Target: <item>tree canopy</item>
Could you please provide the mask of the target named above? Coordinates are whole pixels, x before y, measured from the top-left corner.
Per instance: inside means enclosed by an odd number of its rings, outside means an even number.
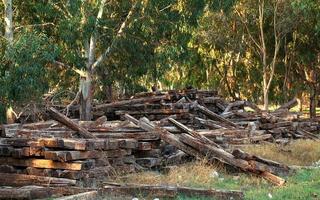
[[[32,0],[26,1],[4,0],[0,2],[0,13],[3,17],[0,21],[0,101],[2,112],[9,106],[23,105],[31,101],[41,101],[43,95],[49,92],[56,94],[63,91],[73,92],[73,99],[79,90],[84,100],[92,93],[92,98],[104,101],[141,91],[147,91],[154,85],[161,89],[176,89],[192,86],[198,88],[219,90],[220,94],[233,99],[244,98],[259,104],[275,104],[287,101],[294,96],[301,97],[308,95],[315,103],[319,89],[318,76],[320,69],[320,2],[316,0],[194,0],[113,0],[109,1],[101,0],[52,0],[40,1]],[[79,88],[89,86],[88,91]],[[80,77],[85,77],[82,82]]]

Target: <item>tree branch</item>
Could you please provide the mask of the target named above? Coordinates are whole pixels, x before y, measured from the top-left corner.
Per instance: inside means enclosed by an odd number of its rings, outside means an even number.
[[[245,27],[250,39],[251,39],[254,44],[256,45],[259,50],[260,51],[261,51],[261,47],[258,43],[254,38],[251,33],[247,25],[243,19],[240,13],[236,8],[235,10],[239,17],[241,22]]]
[[[17,31],[25,27],[32,27],[43,26],[47,26],[51,25],[54,26],[55,24],[51,22],[47,22],[49,23],[38,24],[34,24],[21,26],[15,28],[14,31]]]
[[[90,38],[89,48],[88,51],[88,58],[87,69],[90,71],[95,59],[96,42],[97,38],[97,33],[96,28],[98,25],[99,21],[102,17],[106,0],[101,0],[101,2],[97,16],[95,23],[95,27],[93,32]]]
[[[280,48],[280,44],[281,40],[280,41],[279,34],[277,32],[277,15],[278,5],[279,1],[277,0],[276,1],[276,2],[274,10],[273,23],[274,35],[275,41],[275,45],[273,59],[271,65],[271,71],[268,82],[267,87],[267,89],[269,89],[274,75],[275,70],[275,66],[278,53]]]
[[[132,7],[128,14],[126,18],[121,25],[115,37],[112,41],[111,44],[101,56],[95,61],[91,67],[91,71],[92,70],[94,71],[97,66],[98,66],[107,58],[111,51],[113,47],[116,40],[122,35],[125,28],[127,26],[133,15],[134,11],[138,4],[138,0]]]

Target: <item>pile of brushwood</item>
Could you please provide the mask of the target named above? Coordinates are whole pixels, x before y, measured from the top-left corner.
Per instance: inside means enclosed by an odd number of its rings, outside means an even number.
[[[105,186],[105,181],[113,180],[112,177],[141,170],[161,168],[171,164],[176,165],[189,159],[206,159],[210,162],[220,162],[233,169],[265,178],[274,184],[279,186],[285,183],[284,177],[289,173],[290,169],[285,163],[279,163],[246,153],[236,148],[240,145],[263,143],[286,143],[293,139],[305,139],[318,140],[318,122],[301,117],[300,113],[288,111],[298,102],[294,99],[274,111],[270,112],[261,111],[256,105],[247,101],[241,101],[229,102],[217,95],[216,91],[201,91],[192,89],[179,91],[175,90],[166,92],[140,93],[129,99],[108,103],[95,105],[93,111],[95,121],[82,121],[70,118],[61,113],[64,109],[60,107],[61,111],[51,107],[46,110],[48,120],[34,123],[21,123],[2,125],[2,129],[0,141],[0,172],[1,178],[0,185],[9,186],[23,186],[30,185],[59,187],[63,186],[93,188],[104,188],[104,190],[126,191],[147,190],[148,186],[125,186],[113,185]],[[227,193],[237,199],[241,199],[244,195],[235,191]],[[194,190],[174,188],[175,194],[179,191],[189,192]],[[211,191],[212,194],[225,196],[225,192]],[[72,107],[71,114],[77,115],[77,107]],[[172,190],[166,187],[158,190],[167,192]]]

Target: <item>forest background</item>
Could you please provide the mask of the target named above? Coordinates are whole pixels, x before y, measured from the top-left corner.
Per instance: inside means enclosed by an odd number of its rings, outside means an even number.
[[[316,0],[140,0],[29,0],[25,1],[11,0],[1,0],[0,5],[0,89],[0,121],[5,122],[5,114],[8,109],[44,102],[44,96],[49,94],[58,98],[65,98],[71,101],[77,97],[81,105],[81,119],[90,119],[93,100],[109,101],[143,91],[148,91],[154,85],[160,90],[179,89],[191,86],[194,88],[216,90],[222,95],[230,99],[246,99],[261,105],[267,110],[270,106],[285,102],[295,97],[310,108],[310,116],[315,117],[320,85],[318,80],[320,76],[320,2]]]

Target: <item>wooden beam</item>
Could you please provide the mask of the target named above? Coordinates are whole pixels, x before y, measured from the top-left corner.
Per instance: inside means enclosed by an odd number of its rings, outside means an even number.
[[[29,167],[41,168],[52,169],[62,169],[77,170],[90,169],[94,167],[94,160],[79,161],[66,163],[51,161],[53,160],[41,159],[28,158],[26,159],[17,159],[9,157],[9,158],[4,157],[0,157],[0,163],[1,163],[14,166]]]
[[[2,186],[22,186],[29,185],[48,186],[71,186],[76,184],[76,180],[67,179],[63,178],[58,178],[50,177],[38,176],[21,174],[1,173],[0,174],[1,179],[0,184]]]
[[[61,197],[59,198],[55,198],[55,200],[93,200],[98,198],[98,192],[96,191],[88,191],[90,192],[86,192],[72,195],[68,196]]]
[[[238,127],[238,125],[234,123],[229,120],[226,119],[211,111],[205,107],[198,104],[195,104],[195,108],[199,110],[201,112],[206,115],[210,118],[212,119],[216,119],[229,125],[233,127]]]
[[[178,137],[164,129],[152,123],[146,118],[141,118],[138,125],[143,129],[147,131],[153,131],[159,134],[161,139],[175,146],[186,153],[193,156],[197,157],[201,157],[201,155],[196,151],[192,148],[180,142]],[[132,116],[128,117],[127,116],[129,115],[125,115],[126,118],[130,121],[134,123],[138,121],[133,117]]]
[[[91,159],[98,158],[103,156],[103,152],[101,151],[44,151],[44,155],[45,159],[62,162],[72,161],[76,160],[87,159]]]
[[[79,134],[85,138],[96,138],[94,135],[87,130],[82,127],[75,122],[70,119],[64,115],[62,114],[54,108],[52,107],[51,106],[48,110],[53,119],[54,119],[59,122],[63,124],[69,128],[73,130],[78,132]]]
[[[180,187],[173,186],[155,185],[130,184],[123,184],[125,185],[114,183],[106,183],[109,185],[103,186],[105,187],[98,191],[103,195],[105,194],[129,196],[131,197],[134,196],[151,197],[166,198],[176,198],[180,195],[199,198],[199,197],[206,198],[223,200],[232,199],[237,200],[241,200],[245,198],[243,192],[235,190],[228,191],[226,190],[204,189],[200,188]]]
[[[115,102],[106,104],[101,104],[94,107],[95,110],[105,109],[109,108],[120,107],[122,106],[135,104],[139,103],[143,103],[159,101],[164,100],[162,99],[166,100],[170,99],[170,96],[168,95],[163,95],[159,96],[156,96],[140,98],[135,99],[125,100]]]

